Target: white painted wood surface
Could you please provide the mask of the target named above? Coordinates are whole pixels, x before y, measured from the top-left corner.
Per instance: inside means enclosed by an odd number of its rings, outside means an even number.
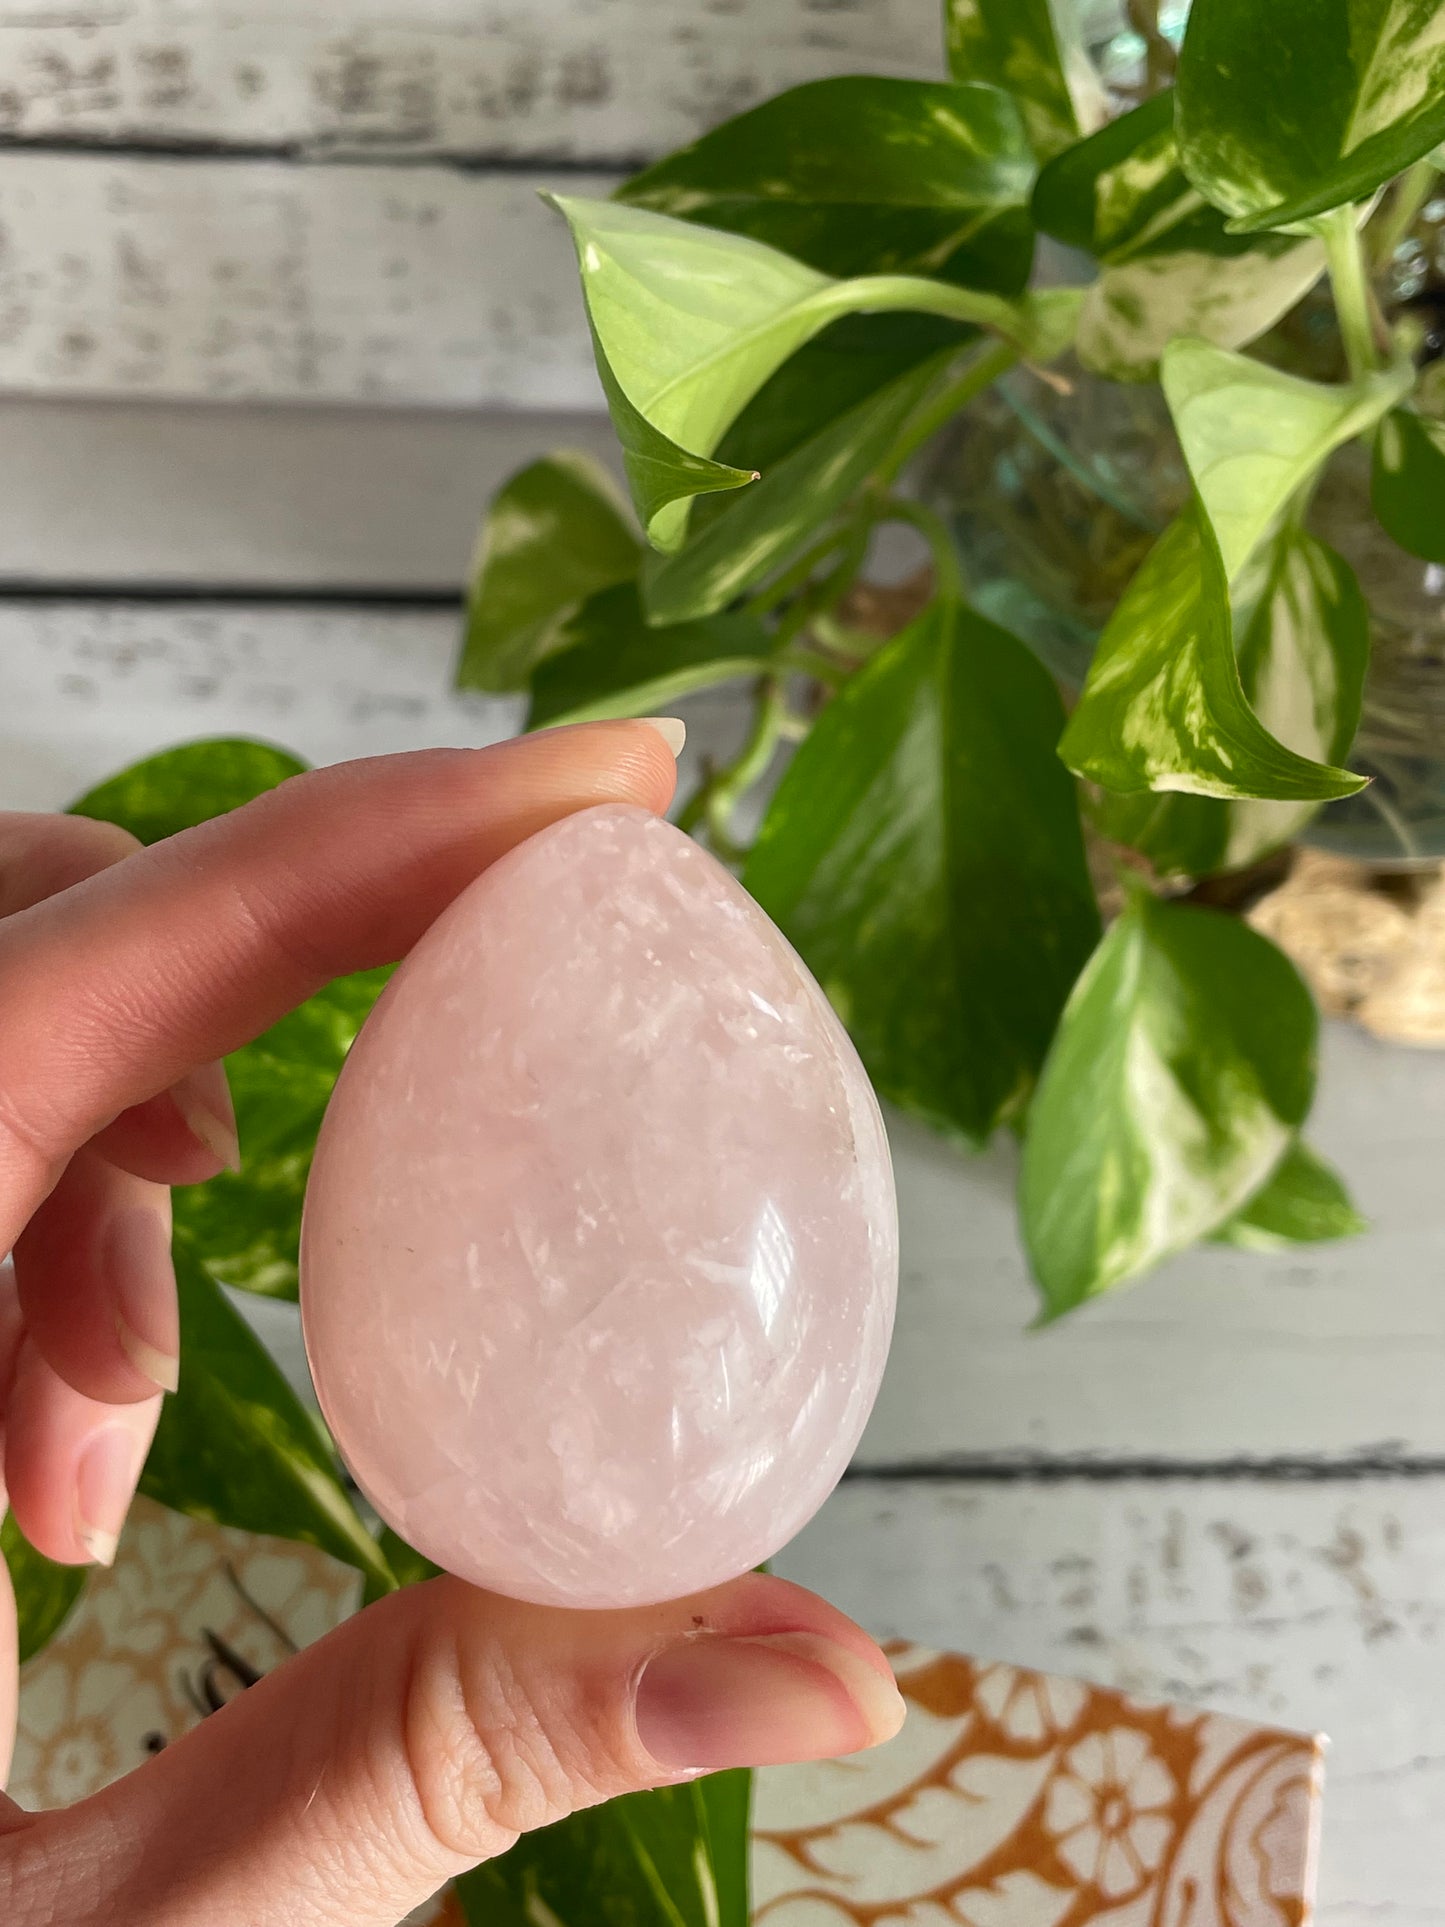
[[[467,174],[432,166],[296,166],[270,161],[203,162],[10,152],[0,167],[0,388],[44,393],[358,401],[567,409],[600,405],[571,243],[562,219],[537,199],[546,176]],[[568,192],[605,195],[615,176],[568,176]]]
[[[509,473],[550,448],[579,446],[616,465],[616,443],[606,418],[597,416],[249,407],[232,403],[201,408],[149,403],[83,402],[14,397],[0,400],[0,583],[129,584],[351,590],[389,589],[456,592],[465,577],[484,505]]]
[[[1046,1487],[845,1485],[783,1557],[779,1569],[826,1594],[881,1632],[942,1643],[1116,1686],[1143,1696],[1173,1698],[1329,1736],[1318,1918],[1324,1927],[1437,1927],[1445,1918],[1445,1702],[1440,1663],[1445,1633],[1445,1480],[1311,1484],[1155,1481],[1100,1485],[1077,1481]]]
[[[663,151],[781,87],[831,74],[858,71],[927,76],[941,71],[941,29],[933,0],[521,0],[167,0],[70,0],[59,6],[4,0],[0,7],[0,131],[21,138],[291,145],[307,149],[630,160]]]

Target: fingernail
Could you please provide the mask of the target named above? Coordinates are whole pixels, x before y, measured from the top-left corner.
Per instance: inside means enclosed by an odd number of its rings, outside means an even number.
[[[171,1096],[192,1134],[230,1170],[238,1173],[241,1168],[240,1148],[234,1108],[224,1068],[218,1061],[189,1073],[171,1088]]]
[[[646,717],[635,719],[656,731],[662,737],[674,759],[680,756],[686,740],[686,725],[681,719],[668,717]]]
[[[77,1469],[75,1528],[78,1540],[92,1561],[107,1568],[113,1564],[120,1536],[139,1475],[137,1439],[124,1426],[109,1425],[93,1435],[84,1448]]]
[[[788,1763],[850,1754],[892,1738],[902,1725],[905,1707],[894,1683],[846,1648],[816,1635],[793,1633],[743,1639],[699,1633],[663,1650],[646,1665],[638,1684],[634,1715],[640,1740],[652,1757],[672,1772]]]
[[[135,1368],[162,1391],[174,1392],[178,1389],[179,1341],[169,1229],[163,1214],[139,1205],[118,1213],[108,1232],[105,1247],[105,1263],[115,1306],[115,1325],[120,1344]]]

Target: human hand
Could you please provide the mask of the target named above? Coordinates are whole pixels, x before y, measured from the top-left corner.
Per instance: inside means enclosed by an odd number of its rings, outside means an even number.
[[[144,851],[113,827],[77,818],[0,814],[0,1242],[16,1261],[0,1295],[0,1391],[5,1481],[18,1525],[37,1548],[60,1562],[109,1561],[178,1355],[167,1186],[212,1178],[235,1153],[235,1127],[219,1061],[336,976],[399,958],[478,871],[522,839],[572,810],[615,800],[665,809],[675,777],[663,736],[645,724],[616,723],[558,730],[488,750],[422,752],[311,772],[232,814]],[[124,1779],[69,1810],[29,1816],[0,1795],[0,1921],[27,1927],[389,1927],[454,1874],[581,1806],[709,1769],[829,1756],[889,1738],[902,1716],[885,1658],[863,1633],[810,1593],[753,1575],[693,1599],[641,1611],[580,1613],[528,1606],[443,1578],[394,1594],[346,1623]],[[13,1733],[16,1678],[14,1604],[0,1567],[0,1778]]]

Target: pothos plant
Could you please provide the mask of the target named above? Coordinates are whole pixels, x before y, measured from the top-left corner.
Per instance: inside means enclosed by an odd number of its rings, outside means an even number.
[[[789,933],[840,1009],[882,1094],[968,1146],[1006,1127],[1021,1137],[1021,1227],[1046,1318],[1061,1315],[1204,1237],[1271,1249],[1359,1228],[1344,1187],[1302,1139],[1315,1081],[1316,1011],[1289,961],[1248,926],[1189,900],[1194,883],[1251,865],[1363,781],[1347,768],[1369,655],[1369,611],[1347,564],[1309,531],[1310,495],[1331,453],[1354,438],[1372,445],[1374,514],[1404,551],[1445,563],[1445,401],[1405,323],[1385,324],[1370,279],[1433,192],[1445,121],[1445,43],[1435,0],[1196,0],[1180,45],[1134,0],[1140,82],[1131,105],[1092,66],[1065,0],[947,0],[948,82],[851,77],[794,88],[641,172],[607,201],[556,199],[576,243],[583,295],[632,504],[586,456],[559,453],[513,476],[488,510],[470,595],[460,685],[530,695],[529,725],[643,713],[727,682],[751,690],[751,727],[736,757],[710,766],[681,811]],[[300,1204],[314,1139],[337,1070],[386,973],[338,982],[229,1061],[245,1164],[175,1201],[184,1375],[162,1416],[141,1491],[181,1511],[314,1544],[358,1568],[369,1596],[428,1575],[424,1560],[359,1514],[327,1441],[222,1287],[294,1300]],[[1077,364],[1117,381],[1160,383],[1192,482],[1192,495],[1123,591],[1071,710],[1026,644],[969,606],[968,561],[907,483],[919,452],[1021,361],[1067,385]],[[457,1888],[467,1917],[509,1927],[542,1919],[631,1927],[745,1927],[747,1776],[618,1801],[526,1841]],[[248,799],[301,767],[279,749],[232,740],[164,752],[89,793],[75,808],[125,824],[148,843]],[[871,539],[891,521],[912,525],[933,554],[927,604],[892,636],[860,618]],[[1250,348],[1324,278],[1338,319],[1340,379],[1305,381]],[[27,1656],[55,1632],[84,1578],[40,1560],[5,1522]],[[1093,841],[1125,853],[1123,904],[1105,932],[1086,855]],[[1078,285],[1029,291],[1040,234],[1091,260]]]

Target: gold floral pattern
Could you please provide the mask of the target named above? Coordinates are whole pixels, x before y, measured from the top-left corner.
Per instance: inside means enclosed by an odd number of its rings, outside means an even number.
[[[1171,1816],[1178,1794],[1171,1775],[1142,1733],[1133,1727],[1117,1726],[1087,1734],[1065,1757],[1060,1771],[1047,1788],[1044,1822],[1054,1837],[1059,1855],[1082,1883],[1091,1884],[1107,1897],[1120,1898],[1141,1887],[1160,1864],[1175,1828]]]
[[[1142,1704],[1112,1690],[902,1645],[891,1653],[910,1719],[891,1746],[825,1767],[760,1775],[754,1818],[754,1919],[771,1927],[1147,1927],[1306,1927],[1311,1913],[1322,1755],[1318,1741],[1195,1710]]]
[[[891,1745],[851,1759],[759,1774],[753,1833],[754,1922],[767,1927],[1304,1927],[1309,1920],[1321,1761],[1316,1741],[1189,1709],[1152,1706],[1074,1681],[901,1644],[891,1652],[910,1718]],[[95,1577],[59,1638],[24,1669],[12,1794],[26,1806],[60,1805],[95,1790],[180,1734],[211,1708],[346,1617],[358,1604],[358,1577],[315,1550],[195,1523],[139,1500],[113,1572]],[[455,1906],[442,1898],[414,1917],[415,1926],[456,1927]]]
[[[977,1704],[1012,1740],[1035,1740],[1072,1728],[1090,1691],[1083,1683],[1004,1664],[985,1667],[975,1678],[974,1695]]]

